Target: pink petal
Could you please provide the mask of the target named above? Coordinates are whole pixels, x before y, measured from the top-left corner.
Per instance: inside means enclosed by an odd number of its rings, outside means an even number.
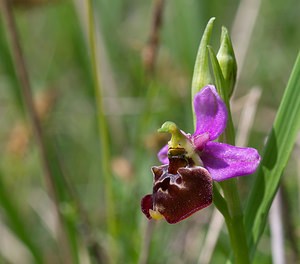
[[[208,85],[202,89],[199,93],[197,93],[194,99],[194,109],[196,116],[196,130],[193,136],[195,137],[201,134],[209,133],[209,141],[216,139],[224,130],[226,125],[227,119],[227,111],[226,106],[218,94],[214,86]]]
[[[157,156],[159,160],[162,164],[167,164],[169,163],[168,156],[168,145],[166,145],[158,152]]]
[[[237,147],[230,145],[222,143],[212,142],[208,142],[205,147],[205,149],[201,152],[200,156],[205,168],[209,171],[213,179],[217,181],[222,181],[233,177],[242,176],[246,175],[251,174],[255,171],[259,164],[260,160],[260,156],[256,149],[250,148],[245,148]]]

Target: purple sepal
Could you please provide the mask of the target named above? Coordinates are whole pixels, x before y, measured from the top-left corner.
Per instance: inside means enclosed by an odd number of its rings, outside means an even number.
[[[226,125],[227,119],[227,111],[226,106],[218,94],[214,86],[208,85],[202,89],[199,93],[197,93],[194,99],[194,110],[196,117],[196,129],[193,135],[194,137],[202,134],[209,133],[209,141],[213,140],[219,137],[219,136],[224,130]]]
[[[212,142],[208,142],[205,147],[200,156],[205,168],[209,171],[214,181],[222,181],[234,177],[248,175],[254,173],[259,164],[260,160],[260,156],[255,148],[245,148],[237,147],[230,145],[222,143]]]

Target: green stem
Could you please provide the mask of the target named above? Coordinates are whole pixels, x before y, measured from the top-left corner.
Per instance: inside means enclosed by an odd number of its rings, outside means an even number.
[[[231,179],[220,183],[224,193],[224,197],[227,202],[230,217],[226,220],[225,218],[230,238],[231,245],[233,250],[236,263],[246,264],[250,263],[249,254],[249,250],[247,242],[245,229],[244,222],[244,218],[239,195],[237,185],[237,179]],[[228,119],[227,126],[223,135],[223,139],[222,141],[230,144],[235,145],[235,137],[233,124],[231,116],[230,106],[229,101],[226,94],[224,100],[228,110]]]
[[[222,188],[224,193],[224,197],[227,203],[228,208],[230,217],[224,219],[225,220],[228,230],[230,238],[231,245],[236,263],[241,264],[245,264],[250,263],[249,256],[249,251],[246,236],[243,218],[244,219],[237,187],[237,179],[231,179],[221,183]]]
[[[107,230],[111,238],[115,238],[116,234],[116,227],[115,206],[113,193],[112,186],[112,174],[110,164],[110,155],[109,142],[107,121],[104,113],[102,89],[101,84],[99,73],[100,73],[100,66],[98,60],[95,35],[94,19],[93,10],[92,0],[87,0],[88,20],[90,53],[92,70],[94,85],[96,99],[97,115],[97,119],[99,138],[101,148],[101,164],[103,179],[103,183],[105,194]],[[110,244],[110,249],[114,252],[114,248]]]
[[[227,203],[227,207],[229,212],[229,217],[225,218],[226,224],[229,232],[230,240],[234,255],[236,263],[246,264],[249,263],[249,252],[244,224],[243,215],[241,204],[237,187],[237,179],[231,179],[220,183],[224,193],[224,197]],[[221,69],[214,52],[212,48],[208,47],[209,52],[211,60],[215,75],[216,85],[218,92],[224,101],[227,107],[228,115],[228,119],[226,128],[223,134],[220,136],[219,141],[228,143],[235,146],[235,135],[234,128],[231,115],[228,92],[228,84],[224,79]]]
[[[220,183],[224,193],[224,197],[227,202],[230,217],[226,220],[225,218],[230,238],[231,245],[233,250],[236,263],[246,264],[250,263],[249,254],[249,250],[247,242],[245,229],[244,222],[244,218],[240,200],[237,185],[237,179],[231,179]],[[223,135],[223,140],[222,141],[230,144],[235,145],[234,130],[231,115],[229,101],[225,99],[225,104],[227,105],[228,113],[228,119],[227,126]]]

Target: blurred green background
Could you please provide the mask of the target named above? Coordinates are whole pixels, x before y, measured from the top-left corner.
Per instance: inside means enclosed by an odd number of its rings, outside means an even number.
[[[257,110],[251,130],[245,143],[262,151],[266,136],[270,129],[299,48],[300,39],[299,26],[300,0],[212,1],[181,0],[165,1],[162,11],[162,23],[159,29],[158,48],[152,71],[146,61],[155,7],[160,1],[114,0],[109,1],[101,0],[93,1],[98,57],[105,115],[108,125],[109,163],[111,171],[113,211],[116,227],[112,233],[106,224],[114,219],[107,219],[106,196],[107,181],[102,172],[101,158],[103,154],[98,132],[96,98],[93,85],[88,37],[86,1],[81,0],[67,1],[20,0],[12,1],[20,39],[34,96],[36,108],[44,130],[47,151],[60,202],[59,207],[64,219],[67,238],[63,247],[60,232],[54,216],[54,206],[46,189],[40,155],[22,99],[22,94],[13,63],[7,31],[2,14],[0,22],[0,155],[0,263],[68,263],[104,263],[197,263],[210,222],[213,205],[176,225],[170,225],[162,221],[150,226],[140,210],[140,199],[146,194],[151,192],[152,178],[150,167],[159,164],[155,154],[167,142],[168,137],[155,133],[164,121],[172,120],[186,131],[193,132],[190,87],[197,50],[205,25],[210,17],[216,17],[211,43],[217,52],[222,25],[226,26],[231,34],[239,65],[239,77],[232,103],[234,122],[237,128],[242,121],[241,113],[253,90],[258,91],[254,106]],[[300,147],[298,143],[285,171],[281,187],[281,196],[285,254],[287,264],[299,260],[300,238],[299,194],[300,182],[299,159]],[[211,263],[223,263],[230,251],[226,228],[223,226],[212,254]],[[261,241],[254,263],[273,263],[270,242],[272,238],[268,227]],[[252,177],[240,179],[242,202],[249,192]],[[89,245],[97,244],[101,255],[98,259]]]

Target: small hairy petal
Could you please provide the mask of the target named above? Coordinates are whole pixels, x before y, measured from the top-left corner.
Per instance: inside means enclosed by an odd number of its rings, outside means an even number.
[[[202,89],[199,93],[197,93],[194,99],[194,109],[196,116],[196,130],[192,137],[195,137],[205,133],[209,133],[209,141],[216,139],[224,130],[226,125],[227,119],[227,111],[226,106],[218,94],[214,86],[208,85]]]
[[[245,148],[237,147],[230,145],[222,143],[212,142],[208,142],[205,147],[200,156],[205,168],[209,171],[214,181],[222,181],[233,177],[242,176],[246,175],[251,174],[255,171],[259,164],[260,160],[260,156],[256,149],[250,148]]]
[[[159,160],[162,164],[167,164],[169,163],[168,156],[168,145],[166,145],[158,152],[157,156]]]
[[[196,150],[197,149],[198,151],[202,151],[204,148],[206,143],[210,140],[210,136],[209,133],[206,133],[202,134],[196,135],[192,137],[191,138],[192,142]]]

